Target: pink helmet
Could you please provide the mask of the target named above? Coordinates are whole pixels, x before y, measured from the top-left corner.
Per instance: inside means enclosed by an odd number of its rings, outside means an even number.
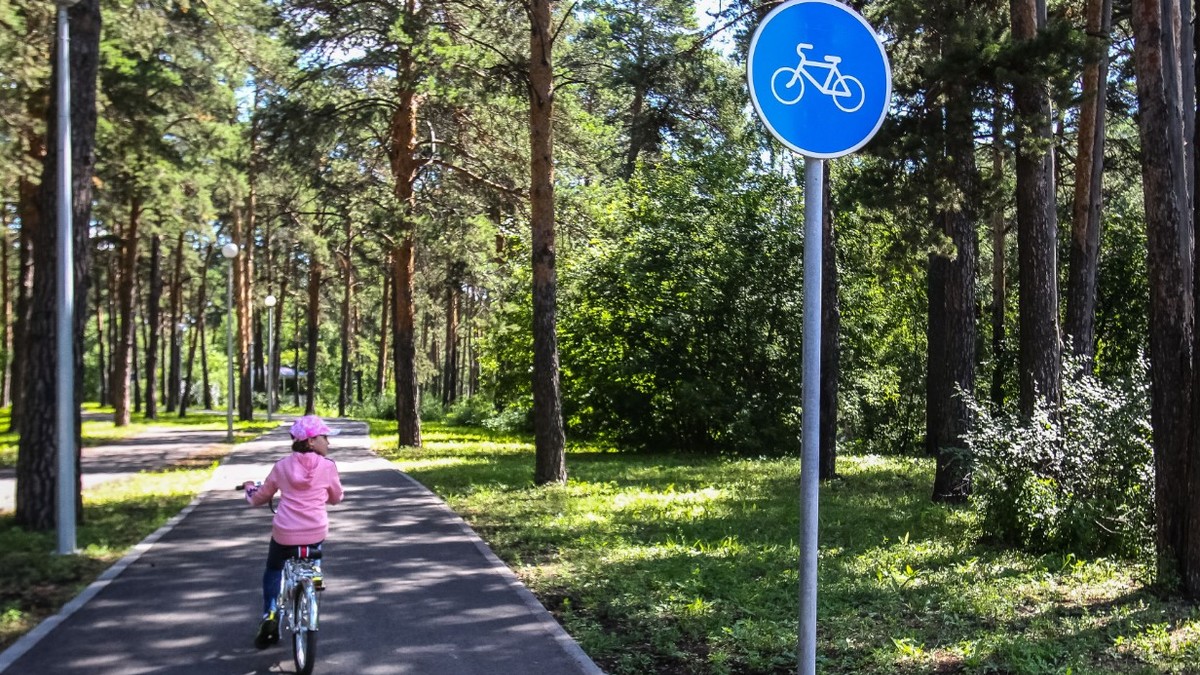
[[[320,436],[331,436],[338,435],[339,431],[331,429],[320,417],[313,415],[308,415],[298,418],[291,426],[290,432],[294,441],[303,441]]]

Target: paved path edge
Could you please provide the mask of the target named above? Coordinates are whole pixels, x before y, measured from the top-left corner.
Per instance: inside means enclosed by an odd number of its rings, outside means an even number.
[[[0,674],[4,671],[61,623],[82,607],[194,510],[215,487],[211,484],[217,476],[216,471],[206,490],[202,489],[187,506],[139,543],[117,562],[103,572],[90,584],[55,614],[43,620],[33,629],[0,653]],[[444,505],[460,528],[469,538],[490,566],[521,598],[527,609],[545,630],[586,675],[606,675],[566,631],[516,575],[490,548],[458,513],[451,509],[440,496],[387,460],[377,455],[388,467]],[[232,452],[221,458],[220,464],[224,464]]]
[[[489,564],[521,598],[527,609],[570,658],[576,663],[585,675],[606,675],[536,597],[520,580],[512,569],[501,560],[459,514],[449,507],[442,498],[427,487],[388,461],[390,467],[408,481],[414,484],[444,505],[458,525],[470,539]]]
[[[82,607],[139,558],[197,507],[211,490],[202,490],[178,513],[136,545],[123,557],[104,571],[90,584],[55,614],[42,620],[38,625],[0,653],[0,674],[4,671],[61,623]]]

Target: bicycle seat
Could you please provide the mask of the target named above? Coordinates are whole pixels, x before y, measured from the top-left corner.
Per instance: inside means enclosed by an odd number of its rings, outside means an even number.
[[[831,64],[836,65],[842,61],[842,57],[834,56],[825,56],[823,60]]]

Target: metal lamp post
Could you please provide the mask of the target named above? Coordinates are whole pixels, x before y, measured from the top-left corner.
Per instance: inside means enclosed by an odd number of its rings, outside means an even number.
[[[238,255],[240,250],[238,244],[230,242],[224,245],[221,250],[223,256],[231,262],[227,284],[226,330],[227,338],[227,431],[226,443],[233,443],[233,384],[234,378],[233,355],[232,320],[233,298],[233,261]]]
[[[67,10],[79,0],[56,0],[57,10],[57,188],[56,192],[57,228],[56,349],[57,366],[56,381],[56,424],[57,472],[56,499],[57,553],[63,555],[74,553],[76,546],[76,494],[77,490],[75,434],[75,415],[78,409],[75,402],[74,323],[74,275],[72,168],[70,111],[70,40]]]
[[[272,422],[273,404],[273,387],[276,371],[274,364],[273,355],[274,344],[273,335],[273,311],[277,301],[274,295],[269,294],[264,298],[264,303],[268,310],[268,334],[267,357],[267,366],[265,370],[267,398],[267,420]]]

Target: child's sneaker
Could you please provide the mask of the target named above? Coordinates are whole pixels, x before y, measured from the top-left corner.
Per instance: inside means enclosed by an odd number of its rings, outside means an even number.
[[[318,575],[312,578],[314,590],[319,591],[325,590],[325,586],[323,581],[323,577]]]
[[[275,612],[272,612],[264,618],[259,627],[254,643],[256,648],[262,650],[279,641],[278,621]]]

